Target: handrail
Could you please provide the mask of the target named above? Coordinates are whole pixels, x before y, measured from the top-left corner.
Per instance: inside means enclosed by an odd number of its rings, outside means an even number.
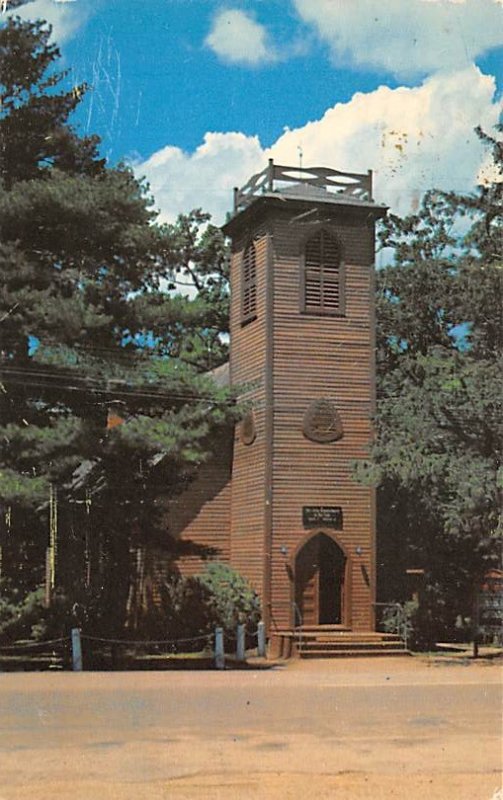
[[[389,602],[374,602],[371,604],[375,607],[383,607],[388,608],[395,607],[398,612],[397,617],[398,617],[397,626],[397,633],[400,637],[404,645],[405,649],[408,649],[408,640],[407,619],[403,605],[397,601],[393,601]]]
[[[372,172],[362,173],[347,172],[324,167],[297,167],[274,164],[273,159],[269,159],[268,166],[260,172],[253,175],[242,188],[234,187],[234,215],[248,207],[258,195],[282,190],[278,184],[304,184],[327,190],[333,189],[338,194],[365,201],[372,201]]]
[[[297,628],[299,632],[298,636],[298,640],[299,650],[302,650],[302,645],[303,623],[303,616],[301,612],[300,608],[294,600],[292,604],[294,613],[294,630]],[[297,626],[296,623],[297,616],[299,621],[299,625]]]

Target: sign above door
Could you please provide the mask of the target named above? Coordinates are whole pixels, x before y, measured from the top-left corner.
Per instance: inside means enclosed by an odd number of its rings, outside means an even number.
[[[327,527],[342,531],[343,525],[343,516],[341,507],[318,506],[304,506],[302,510],[303,525],[307,528],[320,527]]]

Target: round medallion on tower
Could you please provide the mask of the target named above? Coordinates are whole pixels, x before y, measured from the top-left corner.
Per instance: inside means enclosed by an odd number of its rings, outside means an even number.
[[[341,417],[334,404],[331,400],[321,398],[316,400],[311,403],[304,414],[303,425],[303,432],[306,437],[312,441],[320,443],[328,443],[336,441],[343,437],[343,427]]]
[[[245,445],[251,445],[255,441],[256,435],[256,430],[255,419],[253,411],[249,411],[242,420],[240,426],[240,438],[241,442]]]

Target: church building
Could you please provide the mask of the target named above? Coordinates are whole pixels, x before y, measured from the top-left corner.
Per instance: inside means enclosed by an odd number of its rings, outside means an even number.
[[[372,200],[372,175],[340,172],[326,168],[296,168],[277,165],[271,160],[263,172],[253,176],[243,188],[234,190],[234,211],[222,230],[232,239],[231,280],[230,362],[214,371],[215,381],[237,387],[248,411],[242,421],[205,466],[189,489],[175,501],[168,523],[171,535],[211,549],[217,560],[228,562],[247,578],[261,597],[264,620],[270,636],[302,626],[324,626],[352,632],[374,631],[375,575],[375,490],[354,480],[354,463],[369,456],[375,399],[374,288],[375,222],[387,209]],[[195,556],[184,556],[180,569],[187,575],[201,570],[202,562]]]

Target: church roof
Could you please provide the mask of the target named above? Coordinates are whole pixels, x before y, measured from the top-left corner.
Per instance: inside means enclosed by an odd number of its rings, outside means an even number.
[[[218,388],[228,388],[230,385],[230,366],[228,361],[223,364],[211,370],[206,373],[207,376],[212,378]]]

